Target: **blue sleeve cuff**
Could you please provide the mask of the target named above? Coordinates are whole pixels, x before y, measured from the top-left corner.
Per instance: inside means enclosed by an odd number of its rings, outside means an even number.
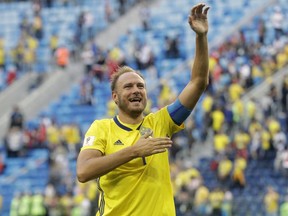
[[[191,114],[192,110],[190,110],[183,106],[180,102],[178,98],[177,98],[175,102],[169,105],[168,106],[167,108],[170,115],[172,119],[177,125],[181,125],[188,117]]]

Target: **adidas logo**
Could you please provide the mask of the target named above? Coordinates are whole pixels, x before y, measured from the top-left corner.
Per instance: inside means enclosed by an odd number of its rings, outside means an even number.
[[[116,145],[125,145],[120,141],[122,140],[118,140],[113,144]]]

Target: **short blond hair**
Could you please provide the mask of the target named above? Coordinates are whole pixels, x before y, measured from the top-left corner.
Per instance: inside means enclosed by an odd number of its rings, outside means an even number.
[[[116,71],[112,74],[111,79],[111,91],[114,91],[118,80],[121,75],[125,73],[132,72],[136,73],[137,74],[144,80],[144,78],[142,74],[138,71],[137,71],[132,68],[128,66],[120,66],[122,67],[118,67]]]

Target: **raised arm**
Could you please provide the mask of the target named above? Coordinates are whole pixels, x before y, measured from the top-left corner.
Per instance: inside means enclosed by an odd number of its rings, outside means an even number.
[[[201,95],[205,90],[208,84],[209,76],[208,70],[209,66],[208,47],[207,35],[208,31],[208,26],[207,15],[209,8],[204,5],[206,4],[198,4],[191,9],[191,13],[189,17],[189,23],[191,28],[196,34],[196,49],[194,61],[193,66],[191,72],[191,78],[190,80],[179,96],[179,99],[182,105],[191,110],[194,108]]]

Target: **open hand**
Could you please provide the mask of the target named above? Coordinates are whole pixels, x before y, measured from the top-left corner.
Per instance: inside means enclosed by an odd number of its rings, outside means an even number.
[[[191,29],[193,29],[198,35],[205,34],[208,32],[208,26],[207,15],[209,8],[210,7],[205,7],[206,5],[202,3],[195,5],[191,10],[191,11],[188,22],[189,22]]]
[[[152,132],[148,132],[142,136],[133,147],[138,157],[144,157],[149,156],[155,154],[161,153],[166,151],[166,149],[171,147],[172,145],[172,141],[170,138],[166,137],[153,138],[151,135],[152,135]]]

